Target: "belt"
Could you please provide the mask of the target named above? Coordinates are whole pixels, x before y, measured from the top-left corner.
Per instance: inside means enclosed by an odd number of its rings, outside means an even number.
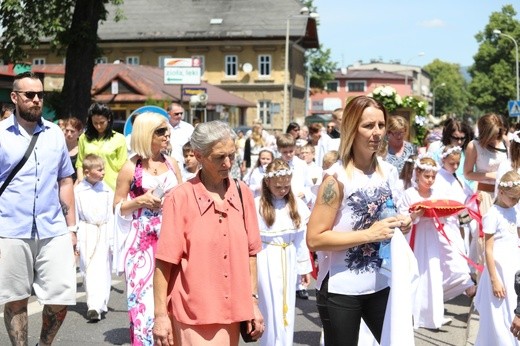
[[[490,192],[491,193],[495,192],[495,185],[493,184],[482,183],[478,183],[477,188],[477,190],[486,192]]]

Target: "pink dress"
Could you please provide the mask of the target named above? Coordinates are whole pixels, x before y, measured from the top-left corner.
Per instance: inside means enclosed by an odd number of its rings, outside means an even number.
[[[133,212],[131,225],[131,229],[125,243],[125,256],[124,261],[127,289],[127,298],[130,323],[131,345],[153,345],[153,337],[152,332],[154,317],[154,308],[152,279],[155,266],[155,258],[156,246],[161,226],[162,216],[162,211],[153,211],[144,207]],[[167,159],[165,162],[169,170],[161,175],[153,176],[143,170],[141,160],[138,160],[130,190],[130,197],[133,199],[143,194],[150,189],[154,189],[160,184],[164,186],[166,192],[178,184],[173,168]]]

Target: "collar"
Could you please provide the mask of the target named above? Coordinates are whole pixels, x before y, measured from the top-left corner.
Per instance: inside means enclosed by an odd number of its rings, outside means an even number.
[[[76,186],[75,191],[78,192],[91,189],[97,192],[109,192],[111,191],[102,180],[98,182],[93,185],[89,183],[86,179],[84,179]]]
[[[19,125],[16,116],[15,112],[14,114],[1,122],[3,128],[10,130],[19,135],[30,138],[33,135],[28,133]],[[50,127],[46,120],[40,118],[36,125],[34,129],[33,134],[44,131]]]
[[[213,199],[208,191],[201,181],[200,178],[201,171],[200,169],[195,178],[190,181],[193,185],[193,189],[196,201],[199,209],[200,215],[204,215],[211,206],[211,205],[215,205],[215,210],[221,212],[225,212],[225,210],[222,210],[215,204]],[[226,200],[235,210],[240,210],[240,205],[241,203],[237,188],[234,182],[231,178],[228,178],[228,187],[224,197],[224,205],[226,204]]]

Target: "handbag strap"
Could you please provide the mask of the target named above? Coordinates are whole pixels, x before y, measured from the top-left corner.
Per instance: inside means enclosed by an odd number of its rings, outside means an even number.
[[[10,173],[3,184],[0,188],[0,197],[11,181],[18,172],[21,169],[28,159],[32,152],[36,143],[38,137],[41,131],[34,134],[33,135],[29,145],[22,159],[21,160],[14,168]]]

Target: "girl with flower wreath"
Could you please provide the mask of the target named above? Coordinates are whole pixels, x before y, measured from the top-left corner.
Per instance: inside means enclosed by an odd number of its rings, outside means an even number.
[[[167,119],[157,113],[142,113],[135,119],[131,139],[131,149],[137,154],[126,162],[118,176],[114,201],[116,218],[118,218],[119,226],[115,236],[115,255],[116,273],[125,273],[132,345],[153,345],[153,338],[152,331],[154,320],[154,306],[152,280],[155,267],[155,254],[162,218],[162,196],[183,180],[176,160],[161,153],[168,146],[170,134]]]
[[[469,295],[474,295],[475,287],[471,279],[468,266],[464,259],[452,246],[449,240],[438,231],[435,218],[424,217],[424,209],[409,212],[414,225],[411,237],[411,242],[417,261],[420,275],[413,305],[414,327],[419,328],[437,329],[451,321],[444,317],[444,302],[453,298],[465,292]],[[447,190],[436,187],[435,183],[437,173],[440,168],[435,160],[431,156],[422,155],[416,160],[413,180],[414,185],[405,191],[400,208],[401,214],[407,214],[411,205],[426,200],[445,199]],[[456,216],[438,218],[446,230],[452,227],[458,228],[458,222]],[[448,230],[444,232],[449,236],[452,232]]]
[[[274,153],[272,149],[268,148],[262,148],[259,152],[259,156],[254,168],[245,176],[243,180],[249,187],[252,191],[255,197],[260,196],[262,187],[262,180],[264,176],[267,165],[271,163],[274,159]]]
[[[479,312],[480,318],[479,329],[475,343],[476,346],[483,345],[497,345],[501,346],[520,345],[519,340],[511,333],[509,329],[515,315],[514,310],[517,305],[517,297],[515,293],[515,284],[514,279],[520,260],[520,250],[518,246],[518,235],[519,215],[515,207],[520,199],[520,174],[515,171],[509,171],[503,175],[499,182],[496,200],[483,218],[483,227],[485,235],[485,254],[486,262],[484,271],[480,279],[479,288],[475,300],[475,307]]]
[[[292,345],[295,321],[295,299],[294,288],[300,274],[303,286],[310,284],[310,273],[312,269],[308,248],[305,241],[306,227],[310,212],[304,202],[299,198],[295,198],[291,189],[292,172],[287,163],[280,159],[276,159],[268,165],[262,183],[261,196],[255,198],[255,202],[263,246],[261,252],[257,253],[259,307],[266,322],[265,332],[260,340],[260,345]]]

